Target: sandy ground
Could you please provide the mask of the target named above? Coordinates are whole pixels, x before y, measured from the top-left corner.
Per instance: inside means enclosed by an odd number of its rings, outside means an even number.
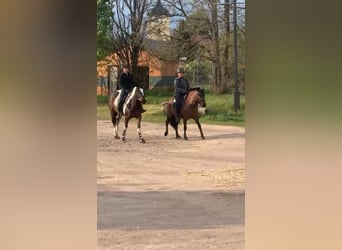
[[[203,131],[206,139],[202,140],[196,124],[191,122],[188,126],[188,141],[176,139],[173,128],[169,127],[169,136],[163,137],[165,125],[142,122],[142,132],[147,144],[139,144],[135,121],[131,119],[126,136],[126,143],[113,139],[111,121],[98,121],[97,144],[98,226],[98,249],[221,249],[238,250],[245,249],[244,243],[245,151],[245,132],[243,128],[202,124]],[[120,128],[120,134],[122,130],[122,122]]]

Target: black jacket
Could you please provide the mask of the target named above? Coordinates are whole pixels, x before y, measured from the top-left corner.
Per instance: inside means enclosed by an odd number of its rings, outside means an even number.
[[[121,74],[120,79],[120,89],[124,89],[128,91],[129,92],[133,89],[135,85],[133,81],[133,77],[131,73],[128,72],[127,74],[123,73]]]
[[[174,96],[183,96],[188,93],[189,89],[189,85],[187,80],[184,78],[179,78],[177,77],[174,81]]]

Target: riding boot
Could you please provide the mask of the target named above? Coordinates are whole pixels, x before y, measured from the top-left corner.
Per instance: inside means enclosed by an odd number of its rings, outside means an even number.
[[[181,116],[181,108],[180,103],[177,103],[176,105],[175,116],[176,124],[178,124],[180,120]]]
[[[175,120],[176,124],[178,124],[180,120],[180,115],[178,114],[175,115]]]

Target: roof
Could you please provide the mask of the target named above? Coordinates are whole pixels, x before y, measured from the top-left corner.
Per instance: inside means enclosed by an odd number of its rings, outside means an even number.
[[[155,6],[151,11],[149,14],[151,16],[165,16],[169,17],[170,15],[169,11],[165,8],[162,6],[164,5],[162,5],[160,0],[158,0]]]

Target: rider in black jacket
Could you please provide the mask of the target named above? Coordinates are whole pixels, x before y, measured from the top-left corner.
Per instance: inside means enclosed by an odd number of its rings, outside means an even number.
[[[179,122],[181,115],[181,110],[184,100],[185,96],[188,94],[189,90],[189,86],[188,82],[184,77],[184,69],[180,67],[180,68],[177,69],[177,77],[174,81],[174,88],[175,104],[176,122]]]
[[[118,108],[118,115],[119,117],[119,113],[123,113],[123,103],[129,92],[133,89],[135,85],[133,81],[133,77],[131,73],[128,71],[128,67],[127,65],[123,65],[123,71],[120,77],[119,82],[119,89],[121,89],[122,93],[121,92]]]
[[[120,77],[119,82],[119,89],[121,89],[120,100],[119,99],[118,109],[118,113],[116,118],[119,118],[120,114],[124,113],[123,112],[123,105],[125,100],[128,95],[133,89],[135,87],[139,87],[133,80],[133,75],[129,72],[128,67],[127,65],[123,65],[123,71]],[[141,113],[146,112],[146,110],[142,108]]]

